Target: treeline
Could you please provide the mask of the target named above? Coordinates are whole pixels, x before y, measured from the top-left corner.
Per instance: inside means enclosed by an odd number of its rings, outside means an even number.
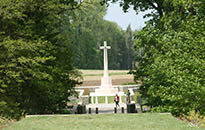
[[[66,42],[66,41],[61,34],[62,30],[61,29],[65,22],[65,16],[70,17],[71,10],[77,9],[81,3],[68,0],[54,0],[56,1],[38,0],[1,0],[0,3],[0,116],[11,118],[19,119],[26,114],[35,114],[58,113],[64,113],[66,105],[67,105],[68,97],[74,93],[74,86],[79,83],[78,78],[80,77],[79,72],[74,68],[72,54],[73,52],[71,43]]]
[[[109,55],[109,69],[129,69],[132,62],[131,47],[132,49],[132,33],[130,27],[128,27],[127,31],[123,31],[114,23],[103,20],[107,8],[105,6],[101,6],[99,0],[86,0],[82,1],[58,0],[53,1],[41,0],[17,0],[19,1],[11,0],[1,0],[0,3],[0,116],[18,119],[27,114],[65,113],[68,100],[68,97],[75,94],[74,86],[79,83],[77,79],[81,78],[80,74],[77,70],[77,68],[86,69],[98,69],[103,68],[103,51],[98,48],[106,40],[112,47],[112,49],[108,51]]]
[[[111,45],[111,50],[108,51],[109,69],[131,69],[133,61],[133,33],[129,25],[126,31],[122,30],[117,24],[103,19],[107,11],[107,7],[100,4],[99,0],[93,1],[85,1],[82,5],[79,10],[72,11],[76,19],[72,23],[66,25],[61,29],[65,30],[64,34],[64,38],[73,44],[72,48],[74,56],[74,64],[77,68],[82,69],[103,69],[103,51],[98,48],[103,45],[105,40],[110,47]]]
[[[204,74],[205,66],[205,5],[203,1],[199,0],[152,0],[154,1],[146,0],[124,0],[121,5],[125,11],[132,5],[136,11],[136,12],[148,10],[152,10],[152,12],[144,16],[147,17],[152,17],[144,28],[135,35],[135,46],[137,55],[135,55],[138,62],[138,65],[135,71],[133,72],[136,80],[140,80],[142,83],[140,89],[141,95],[148,99],[148,105],[152,106],[151,111],[166,112],[170,112],[175,115],[180,116],[189,115],[191,110],[204,116],[205,114],[205,72]],[[104,2],[115,1],[117,0],[103,0]]]

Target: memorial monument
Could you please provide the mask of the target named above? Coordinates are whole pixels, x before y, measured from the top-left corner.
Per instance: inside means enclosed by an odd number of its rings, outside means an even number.
[[[101,79],[101,86],[97,89],[96,89],[94,93],[90,93],[91,98],[92,97],[91,99],[93,103],[93,98],[95,95],[96,99],[96,103],[98,103],[97,98],[99,96],[106,96],[105,102],[107,103],[107,96],[115,96],[113,95],[118,94],[120,97],[120,102],[121,100],[121,96],[125,94],[123,92],[119,92],[117,88],[114,88],[114,86],[112,86],[112,80],[110,76],[109,78],[108,67],[108,57],[107,50],[112,48],[109,46],[107,46],[107,42],[105,40],[104,42],[104,46],[99,46],[101,47],[99,48],[104,50],[104,75]]]
[[[112,48],[109,46],[107,46],[107,42],[105,40],[104,42],[104,46],[99,46],[101,47],[99,48],[104,50],[104,75],[101,79],[101,84],[100,88],[95,90],[95,93],[101,95],[107,95],[114,94],[118,93],[118,89],[113,87],[112,84],[112,80],[110,76],[109,78],[108,67],[108,59],[107,50]]]

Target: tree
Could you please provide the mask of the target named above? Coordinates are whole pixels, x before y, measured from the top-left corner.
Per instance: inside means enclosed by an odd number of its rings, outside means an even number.
[[[159,17],[158,16],[162,17],[164,13],[165,10],[171,10],[171,6],[169,1],[163,0],[131,0],[133,1],[129,0],[101,0],[101,4],[105,4],[105,3],[109,5],[110,2],[115,2],[119,1],[120,5],[121,6],[122,6],[124,11],[126,12],[130,7],[134,7],[133,8],[136,12],[137,13],[143,11],[149,10],[153,10],[153,12],[146,15],[145,14],[145,18],[147,16],[155,16]],[[168,6],[169,8],[166,7]]]
[[[101,0],[101,5],[105,4],[109,5],[109,3],[116,2],[118,1],[125,12],[131,7],[136,11],[136,14],[138,14],[138,12],[143,12],[150,9],[151,13],[147,13],[144,17],[152,17],[152,19],[148,22],[154,24],[159,26],[159,24],[155,24],[165,15],[169,15],[170,12],[174,12],[178,14],[185,14],[189,13],[193,15],[195,15],[199,12],[204,9],[204,5],[203,7],[204,2],[201,0],[161,0]]]
[[[140,79],[143,81],[143,85],[141,87],[141,92],[145,95],[143,96],[149,97],[149,104],[155,106],[152,110],[163,111],[167,111],[171,112],[175,115],[188,114],[193,109],[200,112],[202,114],[204,114],[204,105],[203,105],[205,93],[204,80],[204,74],[200,73],[204,70],[203,64],[205,64],[204,57],[205,57],[204,53],[205,49],[204,42],[204,19],[200,17],[202,14],[195,15],[191,12],[183,13],[180,14],[176,11],[162,17],[159,22],[162,25],[149,26],[141,32],[137,34],[136,48],[143,48],[145,54],[140,59],[139,67],[136,71],[136,79]]]
[[[172,25],[166,24],[168,27],[167,31],[162,30],[154,28],[147,30],[145,30],[137,34],[137,43],[136,41],[137,48],[144,48],[144,53],[143,57],[139,58],[140,60],[139,68],[137,68],[135,78],[140,79],[144,82],[141,87],[141,91],[145,97],[149,97],[149,104],[155,106],[152,110],[163,111],[169,111],[176,115],[182,114],[186,114],[193,109],[201,112],[202,113],[204,112],[203,108],[204,96],[205,89],[203,85],[204,83],[204,74],[202,74],[204,69],[203,64],[205,63],[204,58],[204,51],[205,49],[203,43],[203,33],[196,33],[199,32],[203,32],[201,28],[205,25],[197,20],[189,21],[191,20],[183,20],[183,21],[177,30],[173,29]],[[184,28],[186,24],[186,30]],[[191,28],[191,32],[189,31]]]
[[[51,113],[60,113],[65,108],[68,96],[74,92],[73,88],[78,82],[76,79],[79,75],[73,66],[72,55],[69,44],[64,44],[64,41],[58,37],[60,32],[59,27],[62,23],[62,18],[66,13],[66,11],[72,10],[81,4],[74,1],[48,1],[44,0],[40,1],[34,0],[20,0],[16,1],[12,0],[8,1],[2,0],[0,2],[0,56],[0,97],[0,112],[2,116],[19,119],[23,115],[28,113],[32,114]]]
[[[140,88],[142,95],[148,99],[148,104],[153,106],[152,111],[168,111],[175,115],[189,114],[192,109],[199,112],[204,116],[204,98],[205,94],[204,77],[205,51],[204,40],[205,34],[204,27],[205,29],[204,18],[205,6],[201,0],[188,1],[186,0],[162,0],[158,1],[152,0],[135,0],[133,1],[125,0],[120,2],[124,9],[128,9],[132,4],[137,12],[152,9],[157,10],[145,16],[152,16],[152,18],[143,30],[138,32],[135,39],[135,47],[138,52],[137,57],[139,64],[134,73],[136,80],[141,80],[142,84]],[[103,0],[107,2],[111,0]]]
[[[103,17],[105,16],[107,9],[105,6],[101,6],[99,2],[99,0],[94,0],[96,1],[85,1],[79,9],[80,10],[75,10],[73,13],[75,14],[71,19],[73,19],[71,23],[66,23],[63,27],[62,37],[68,41],[73,43],[73,52],[75,53],[74,58],[74,64],[77,68],[82,69],[103,69],[103,53],[99,48],[99,46],[103,44],[104,41],[107,41],[108,45],[112,45],[112,50],[108,51],[109,65],[109,69],[127,69],[127,50],[125,54],[125,50],[126,46],[125,44],[124,31],[115,23],[108,21],[104,20]],[[67,20],[71,20],[68,17]]]
[[[99,45],[101,38],[101,32],[103,20],[103,16],[105,15],[106,10],[105,6],[101,6],[99,3],[99,0],[91,1],[86,0],[79,9],[74,11],[74,15],[72,17],[73,22],[64,25],[64,30],[63,34],[65,34],[63,37],[69,42],[73,43],[74,61],[74,65],[79,68],[82,69],[93,69],[102,68],[100,58],[101,53],[99,50]],[[67,20],[71,20],[68,17]]]
[[[130,25],[131,24],[129,24],[126,31],[125,35],[125,39],[127,50],[127,69],[133,70],[132,69],[133,55],[133,36],[132,31]]]

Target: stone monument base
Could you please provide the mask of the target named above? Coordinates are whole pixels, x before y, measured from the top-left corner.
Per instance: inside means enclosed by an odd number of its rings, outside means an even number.
[[[95,94],[98,95],[110,95],[117,94],[118,93],[118,89],[117,88],[109,87],[110,88],[105,87],[107,88],[100,88],[95,90]]]
[[[101,78],[101,85],[99,89],[96,89],[94,95],[113,95],[118,93],[118,89],[113,87],[112,84],[112,78],[108,76],[105,76]]]
[[[112,87],[112,78],[110,77],[105,77],[101,78],[101,87]]]

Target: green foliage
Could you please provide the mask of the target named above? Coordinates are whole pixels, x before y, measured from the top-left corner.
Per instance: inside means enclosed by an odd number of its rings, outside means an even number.
[[[65,43],[59,36],[61,23],[62,13],[66,13],[66,11],[74,8],[79,5],[74,1],[64,1],[58,0],[54,1],[20,0],[16,1],[12,0],[9,1],[5,0],[1,0],[0,3],[0,66],[0,112],[4,117],[20,119],[23,115],[28,114],[58,113],[60,111],[65,108],[68,96],[73,93],[73,88],[78,82],[76,79],[79,75],[73,66],[72,55],[70,44]]]
[[[114,96],[108,96],[108,103],[115,103],[114,100]]]
[[[133,54],[134,56],[133,50],[134,52],[133,43],[133,36],[130,24],[129,24],[125,33],[125,41],[126,47],[124,47],[126,53],[124,54],[128,56],[124,57],[128,60],[124,60],[128,62],[124,65],[128,65],[127,66],[126,68],[130,70],[134,69],[133,68],[132,64],[133,65],[132,61],[133,63],[134,59]]]
[[[143,12],[147,11],[148,13],[144,15],[144,18],[149,17],[151,18],[147,23],[153,26],[159,26],[164,25],[160,23],[160,19],[162,19],[164,15],[171,15],[169,14],[173,12],[177,15],[185,15],[189,14],[192,15],[196,15],[201,18],[205,17],[204,16],[204,8],[205,10],[204,2],[201,0],[101,0],[101,4],[103,5],[105,4],[109,5],[111,3],[119,2],[121,7],[123,8],[124,12],[127,12],[129,8],[133,8],[136,12],[137,15],[139,12]]]
[[[140,88],[140,92],[144,97],[148,97],[148,103],[154,107],[152,111],[171,112],[176,115],[187,114],[193,109],[204,115],[204,104],[205,88],[204,84],[205,80],[204,70],[205,62],[205,29],[204,17],[205,15],[205,6],[201,0],[160,0],[156,1],[144,0],[102,0],[102,2],[106,3],[119,1],[125,12],[132,5],[138,14],[139,11],[152,10],[154,11],[144,16],[152,16],[152,19],[147,22],[147,26],[141,31],[137,32],[135,44],[136,52],[136,60],[139,62],[135,72],[135,80],[141,80],[142,84]]]
[[[132,56],[131,58],[132,53],[131,48],[133,48],[132,44],[126,45],[125,40],[125,36],[126,32],[120,29],[117,24],[103,19],[105,15],[107,10],[107,6],[101,6],[99,3],[100,0],[85,0],[81,7],[77,10],[73,11],[73,16],[65,18],[67,21],[71,20],[71,23],[68,22],[63,25],[62,30],[61,36],[68,42],[73,42],[72,50],[74,54],[74,64],[77,68],[82,69],[103,69],[103,51],[98,48],[103,45],[104,41],[107,41],[107,44],[111,46],[111,48],[108,52],[109,65],[109,69],[126,69],[130,68],[132,61]],[[128,36],[128,37],[132,37],[132,34]],[[131,43],[133,42],[128,41]],[[128,49],[129,46],[129,51]]]
[[[98,96],[98,103],[102,103],[105,104],[105,96]]]
[[[180,118],[186,121],[191,122],[194,124],[198,124],[197,125],[205,128],[205,116],[201,116],[197,111],[196,113],[193,109],[191,112],[190,110],[189,116],[186,116],[184,115],[181,117]]]
[[[5,118],[0,116],[0,129],[6,128],[7,126],[11,124],[11,121]]]
[[[144,96],[149,98],[149,103],[154,106],[159,108],[153,108],[161,111],[170,111],[174,114],[177,115],[181,113],[187,114],[193,108],[201,112],[201,114],[204,114],[204,103],[205,89],[204,82],[205,48],[204,44],[205,40],[205,33],[204,29],[205,27],[204,20],[196,17],[190,16],[183,17],[174,15],[168,16],[164,16],[161,22],[164,23],[163,28],[151,27],[146,28],[142,31],[137,34],[136,47],[137,49],[143,48],[143,54],[139,59],[140,63],[137,69],[135,78],[143,80],[143,84],[141,87],[141,91]]]

